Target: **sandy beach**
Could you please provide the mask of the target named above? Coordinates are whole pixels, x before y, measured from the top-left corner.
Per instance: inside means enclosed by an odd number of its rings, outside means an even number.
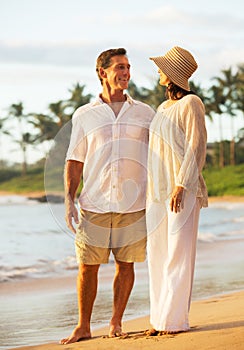
[[[190,313],[191,332],[147,338],[143,332],[150,327],[149,316],[147,262],[136,265],[136,282],[124,316],[123,329],[128,333],[128,337],[107,339],[108,330],[106,326],[110,319],[112,294],[113,264],[101,267],[99,279],[100,283],[92,323],[92,339],[69,345],[60,345],[58,342],[60,338],[68,336],[77,322],[76,290],[75,291],[77,265],[73,253],[73,239],[62,231],[62,226],[56,222],[50,212],[49,205],[25,201],[20,195],[10,196],[1,196],[1,259],[0,310],[0,349],[38,350],[107,349],[115,350],[120,349],[167,349],[196,350],[233,349],[244,350],[244,308],[243,251],[244,247],[243,230],[243,207],[244,197],[210,198],[210,208],[202,212],[202,222],[200,226],[197,254],[196,269],[193,292],[193,300]],[[53,204],[52,214],[62,215],[62,204]],[[13,211],[18,213],[18,222],[13,215]],[[35,222],[41,223],[36,227]]]
[[[193,302],[191,308],[190,315],[191,331],[174,335],[169,335],[149,337],[142,332],[150,327],[149,317],[144,317],[130,321],[125,322],[123,326],[124,331],[128,332],[128,336],[119,338],[110,339],[105,337],[109,328],[103,328],[94,332],[92,339],[68,345],[61,345],[57,343],[51,343],[33,346],[28,346],[11,349],[26,350],[58,350],[62,349],[67,350],[78,349],[105,350],[124,350],[122,349],[130,350],[135,349],[148,350],[152,349],[189,350],[197,349],[202,350],[218,350],[239,350],[244,349],[244,291],[231,294],[215,297],[205,300]]]

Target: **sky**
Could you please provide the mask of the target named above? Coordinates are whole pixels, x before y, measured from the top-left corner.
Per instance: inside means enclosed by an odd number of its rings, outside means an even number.
[[[231,67],[235,68],[239,64],[244,62],[244,0],[206,0],[202,1],[182,0],[167,1],[125,0],[120,2],[112,0],[92,0],[88,1],[76,0],[0,0],[0,117],[7,115],[7,110],[12,103],[23,102],[26,112],[45,113],[49,104],[69,97],[69,89],[78,82],[86,87],[84,93],[90,93],[95,96],[100,92],[101,86],[95,71],[95,61],[100,52],[113,47],[126,47],[131,66],[131,77],[138,87],[152,87],[158,78],[157,68],[148,57],[162,55],[175,45],[183,47],[192,52],[198,63],[199,67],[192,77],[193,81],[204,87],[211,85],[213,77],[221,75],[221,70]],[[206,119],[209,143],[218,139],[217,122],[211,123]],[[223,130],[225,139],[231,137],[231,123],[227,117]],[[9,151],[14,158],[17,153],[13,151],[14,147],[4,142],[5,146],[3,158],[9,157]],[[243,115],[235,119],[235,132],[243,125]]]

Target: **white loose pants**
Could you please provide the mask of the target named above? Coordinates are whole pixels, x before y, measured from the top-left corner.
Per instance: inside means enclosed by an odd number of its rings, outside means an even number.
[[[188,318],[190,305],[195,263],[197,235],[200,209],[200,205],[199,200],[190,195],[186,195],[184,201],[184,208],[178,213],[174,213],[170,211],[168,202],[157,204],[155,213],[152,205],[147,213],[148,235],[148,255],[149,277],[150,285],[149,289],[150,293],[150,321],[153,328],[159,331],[173,331],[171,332],[186,331],[189,329],[189,322]],[[161,212],[161,219],[159,219]]]

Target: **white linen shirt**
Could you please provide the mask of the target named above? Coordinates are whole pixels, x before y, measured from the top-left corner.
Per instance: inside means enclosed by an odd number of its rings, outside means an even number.
[[[111,107],[98,98],[93,102],[80,107],[76,110],[72,118],[72,130],[69,148],[67,153],[66,160],[75,160],[84,163],[83,172],[83,187],[79,199],[79,205],[83,209],[98,213],[110,212],[125,213],[139,211],[145,209],[146,197],[147,169],[147,163],[149,132],[149,126],[155,113],[153,109],[144,103],[137,101],[126,95],[127,99],[124,103],[117,117],[115,115]]]

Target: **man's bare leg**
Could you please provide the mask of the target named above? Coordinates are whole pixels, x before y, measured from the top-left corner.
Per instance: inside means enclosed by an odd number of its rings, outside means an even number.
[[[73,343],[79,341],[83,339],[91,338],[90,323],[93,306],[96,296],[97,290],[97,286],[98,270],[100,265],[90,265],[80,264],[79,269],[77,280],[77,293],[78,301],[79,317],[79,321],[76,327],[70,336],[61,340],[60,343],[65,344]]]
[[[114,281],[114,289],[113,313],[110,324],[109,337],[114,337],[123,335],[122,330],[122,317],[128,301],[134,282],[134,263],[129,263],[116,261],[116,269]]]

